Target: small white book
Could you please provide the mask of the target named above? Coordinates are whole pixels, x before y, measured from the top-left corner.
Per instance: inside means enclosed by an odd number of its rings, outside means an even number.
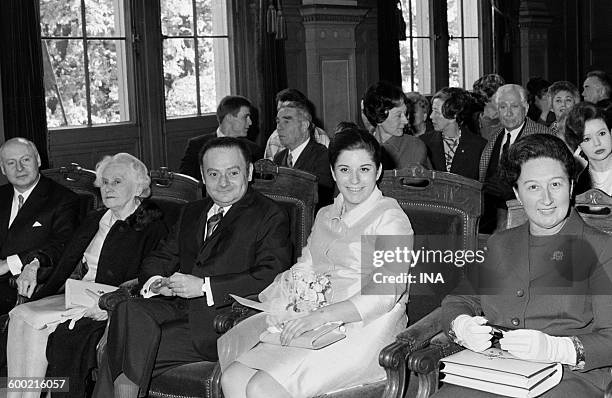
[[[68,309],[81,306],[82,307],[91,307],[96,303],[94,299],[87,294],[87,290],[88,290],[100,296],[106,293],[114,291],[119,287],[98,283],[72,279],[68,279],[65,284],[65,308]]]
[[[442,359],[444,365],[441,371],[444,375],[443,382],[467,387],[511,397],[535,397],[547,391],[555,386],[560,382],[562,375],[562,364],[535,362],[518,359],[507,352],[496,348],[490,348],[481,353],[477,353],[467,349]]]

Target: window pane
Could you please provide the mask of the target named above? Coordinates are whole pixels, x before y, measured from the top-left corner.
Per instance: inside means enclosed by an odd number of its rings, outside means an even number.
[[[478,39],[464,39],[464,47],[463,62],[465,70],[465,87],[471,88],[473,84],[480,76],[480,44]]]
[[[163,47],[163,55],[164,75],[166,106],[166,113],[168,117],[197,114],[197,100],[195,66],[194,62],[195,56],[193,39],[165,39]]]
[[[406,24],[406,33],[407,37],[413,36],[429,36],[429,5],[428,0],[401,0],[402,6],[403,17]]]
[[[224,38],[215,38],[213,39],[199,39],[199,56],[200,90],[201,113],[208,113],[215,112],[217,105],[223,97],[230,94],[229,81],[229,67],[228,46],[228,40]]]
[[[449,59],[449,87],[463,87],[463,70],[461,60],[460,46],[461,42],[460,40],[450,40],[448,45]]]
[[[430,39],[412,39],[412,57],[410,54],[410,42],[406,41],[400,42],[400,57],[402,76],[402,86],[404,91],[417,91],[423,93],[427,93],[431,92],[431,72]]]
[[[123,0],[86,0],[85,4],[86,12],[86,28],[88,36],[108,37],[125,36],[123,5]]]
[[[45,43],[48,49],[48,57],[45,57],[45,46],[43,49],[45,86],[47,122],[49,127],[54,127],[66,125],[87,125],[87,109],[83,49],[81,40],[64,40],[46,40]]]
[[[82,36],[81,19],[81,15],[80,0],[67,0],[63,1],[51,0],[40,0],[40,10],[41,34],[43,37],[50,36]]]
[[[91,118],[93,124],[117,122],[129,120],[128,104],[127,75],[124,64],[118,56],[118,52],[124,52],[123,48],[125,44],[123,40],[91,40],[89,44],[88,52],[89,60],[91,106]]]
[[[162,34],[169,36],[184,36],[193,35],[193,5],[191,0],[161,0],[160,4],[161,8],[161,22]]]
[[[198,35],[227,35],[227,9],[225,0],[196,0],[196,11],[198,18],[197,24],[198,26]]]
[[[457,37],[462,35],[461,28],[461,11],[458,6],[458,2],[460,2],[463,0],[447,0],[447,10],[448,32],[449,36]]]
[[[465,36],[470,37],[479,37],[479,29],[478,6],[478,0],[463,0],[463,4],[464,32]]]

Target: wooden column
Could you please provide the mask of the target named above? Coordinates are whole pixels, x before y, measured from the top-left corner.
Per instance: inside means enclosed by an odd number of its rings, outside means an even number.
[[[341,1],[303,0],[300,12],[304,28],[305,42],[307,80],[307,96],[314,103],[327,131],[330,136],[339,121],[356,121],[359,115],[358,104],[354,99],[362,93],[357,93],[356,70],[356,47],[355,28],[362,21],[368,10],[367,8],[359,8],[356,1],[347,0]]]
[[[521,0],[519,11],[520,42],[521,62],[521,80],[524,86],[531,77],[537,76],[548,78],[548,65],[549,57],[548,50],[549,46],[548,39],[548,29],[552,21],[552,18],[547,8],[544,0]]]

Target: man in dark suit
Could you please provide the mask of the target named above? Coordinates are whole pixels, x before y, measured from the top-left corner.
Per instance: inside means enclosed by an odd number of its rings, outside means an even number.
[[[99,380],[95,396],[108,396],[114,385],[119,396],[135,396],[139,389],[146,392],[151,378],[168,369],[182,364],[217,359],[216,333],[213,327],[213,320],[218,313],[227,309],[231,303],[230,293],[242,296],[255,295],[271,283],[276,275],[291,265],[290,223],[287,214],[280,206],[249,187],[253,169],[244,142],[235,138],[223,137],[208,141],[202,150],[201,169],[208,197],[185,205],[177,223],[168,237],[157,250],[144,260],[140,277],[143,298],[124,302],[118,305],[111,318],[107,348],[110,374]],[[156,294],[163,297],[146,298]]]
[[[17,281],[19,290],[23,294],[31,293],[36,285],[36,277],[40,267],[52,267],[57,263],[78,224],[79,208],[78,196],[74,192],[39,174],[40,157],[34,143],[22,138],[14,138],[5,142],[0,148],[0,168],[10,183],[0,187],[0,314],[4,314],[11,310],[15,303],[17,291],[9,285],[9,276],[20,275]]]
[[[516,141],[522,137],[534,134],[553,134],[549,128],[533,121],[527,117],[528,108],[527,93],[523,87],[513,84],[508,84],[500,87],[494,96],[494,101],[497,105],[502,128],[491,136],[481,155],[479,169],[479,180],[484,183],[483,189],[484,197],[484,210],[480,225],[480,232],[485,233],[491,233],[499,226],[505,222],[507,211],[506,201],[515,198],[514,192],[499,174],[499,165],[503,156]]]
[[[203,146],[209,141],[217,137],[236,137],[243,141],[247,146],[251,155],[250,161],[254,162],[259,159],[263,158],[263,149],[258,145],[248,139],[247,134],[248,130],[252,123],[251,116],[251,104],[249,100],[240,96],[226,96],[219,103],[216,113],[219,125],[216,130],[199,136],[194,137],[189,140],[179,167],[179,172],[200,180],[201,178],[199,165],[201,160],[198,155]]]
[[[290,101],[284,103],[278,111],[276,121],[280,142],[285,148],[274,156],[274,163],[280,166],[296,168],[314,174],[318,179],[319,205],[323,206],[332,202],[334,184],[329,165],[327,148],[323,145],[316,142],[313,137],[314,126],[310,112],[306,106],[299,102]]]

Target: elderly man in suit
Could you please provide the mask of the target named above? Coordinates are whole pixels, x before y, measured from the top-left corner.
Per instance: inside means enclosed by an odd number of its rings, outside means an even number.
[[[146,392],[152,377],[178,365],[206,360],[214,362],[217,358],[217,334],[213,327],[213,320],[218,313],[227,309],[231,304],[230,293],[242,296],[255,295],[271,283],[276,275],[291,265],[290,225],[288,216],[280,206],[249,187],[253,169],[245,143],[235,138],[223,137],[208,141],[202,150],[201,170],[208,194],[208,198],[185,205],[173,230],[160,247],[144,260],[140,277],[144,298],[129,300],[118,305],[111,318],[108,337],[106,374],[98,381],[94,395],[98,397],[111,397],[114,391],[117,397],[136,396],[139,391]]]
[[[9,276],[19,275],[17,281],[19,293],[29,296],[36,286],[39,268],[53,267],[57,262],[78,224],[79,208],[78,196],[74,192],[43,176],[39,172],[41,161],[36,146],[31,142],[23,138],[11,138],[0,147],[0,168],[10,183],[0,187],[0,314],[8,313],[15,304],[17,291],[9,285]]]
[[[505,222],[507,211],[506,201],[516,198],[512,189],[499,175],[499,165],[503,156],[516,141],[522,137],[534,134],[553,134],[549,128],[533,121],[526,116],[529,108],[526,89],[516,84],[506,84],[498,89],[494,96],[494,101],[497,106],[502,128],[492,135],[481,155],[479,169],[479,180],[484,183],[484,210],[480,225],[481,233],[491,233],[499,226]]]
[[[312,122],[312,117],[308,108],[304,103],[290,101],[282,104],[277,113],[276,122],[280,141],[285,149],[277,153],[274,157],[274,163],[280,166],[296,168],[314,174],[318,179],[319,205],[324,206],[332,202],[334,184],[329,165],[327,148],[323,145],[316,142],[313,137],[314,124]]]
[[[261,147],[247,138],[247,133],[252,123],[251,116],[251,110],[252,106],[250,102],[247,98],[240,96],[226,96],[220,102],[217,108],[216,114],[219,125],[215,131],[191,138],[186,147],[185,152],[180,164],[179,172],[190,176],[197,179],[201,179],[200,170],[200,159],[199,155],[200,151],[207,142],[218,137],[235,137],[243,141],[247,146],[251,155],[250,160],[254,162],[259,159],[263,158],[263,151]]]

